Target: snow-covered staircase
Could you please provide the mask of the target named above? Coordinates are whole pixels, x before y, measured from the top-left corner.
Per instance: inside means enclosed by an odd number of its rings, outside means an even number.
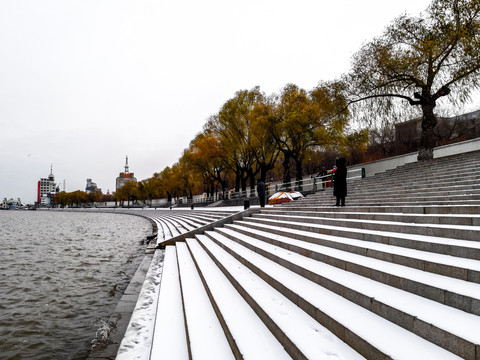
[[[436,159],[426,163],[418,162],[407,164],[377,175],[348,183],[347,205],[352,206],[413,206],[436,205],[480,205],[480,151]],[[319,204],[319,205],[334,204],[331,187],[305,199],[309,207]]]
[[[480,359],[480,203],[477,193],[480,183],[479,152],[420,164],[411,164],[351,185],[346,208],[331,207],[332,196],[325,191],[289,205],[263,209],[254,215],[167,247],[156,320],[151,359],[281,359],[285,358],[302,359]],[[467,169],[463,174],[458,168]]]

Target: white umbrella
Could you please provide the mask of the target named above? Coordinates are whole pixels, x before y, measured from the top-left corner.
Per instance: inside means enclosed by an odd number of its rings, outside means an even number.
[[[290,193],[281,191],[274,194],[269,198],[269,204],[281,204],[281,203],[293,201],[293,198]]]
[[[294,191],[290,191],[289,193],[291,197],[295,200],[299,198],[305,197],[301,194],[301,192]]]

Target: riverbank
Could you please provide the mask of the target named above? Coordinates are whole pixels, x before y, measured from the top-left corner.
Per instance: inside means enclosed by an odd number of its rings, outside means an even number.
[[[0,255],[0,302],[1,306],[0,317],[0,358],[15,358],[44,360],[61,359],[85,360],[90,352],[92,340],[97,343],[102,340],[94,336],[100,333],[145,256],[145,237],[151,233],[151,226],[142,219],[108,214],[69,213],[53,211],[0,211],[0,244],[2,248]]]

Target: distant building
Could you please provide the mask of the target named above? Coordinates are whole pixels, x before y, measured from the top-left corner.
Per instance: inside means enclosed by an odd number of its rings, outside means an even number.
[[[50,175],[46,178],[42,178],[38,181],[37,190],[37,203],[41,206],[48,206],[53,205],[54,201],[55,194],[60,190],[58,186],[56,186],[54,176],[52,170],[52,165]]]
[[[480,110],[461,115],[448,118],[446,117],[437,117],[437,124],[434,129],[435,134],[439,140],[445,143],[472,139],[480,137]],[[422,118],[418,118],[403,122],[395,125],[395,140],[409,144],[409,150],[413,151],[419,146],[422,134]]]
[[[86,193],[89,194],[93,192],[97,192],[101,193],[101,189],[97,187],[97,184],[93,182],[92,183],[92,179],[87,179],[86,189]]]
[[[18,208],[22,206],[21,200],[18,198],[16,201],[12,199],[12,198],[8,200],[5,198],[4,198],[2,203],[0,203],[0,209],[5,210]]]
[[[130,173],[129,171],[128,160],[128,156],[126,156],[125,172],[120,172],[119,175],[116,179],[116,191],[120,188],[124,186],[128,181],[132,181],[137,182],[137,180],[134,176],[134,172]]]

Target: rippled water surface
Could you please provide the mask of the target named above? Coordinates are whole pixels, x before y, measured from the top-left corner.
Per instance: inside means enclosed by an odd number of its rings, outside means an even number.
[[[0,359],[85,359],[98,330],[113,311],[117,302],[143,257],[145,248],[142,242],[151,231],[151,224],[143,218],[121,214],[81,213],[54,211],[0,211]]]

